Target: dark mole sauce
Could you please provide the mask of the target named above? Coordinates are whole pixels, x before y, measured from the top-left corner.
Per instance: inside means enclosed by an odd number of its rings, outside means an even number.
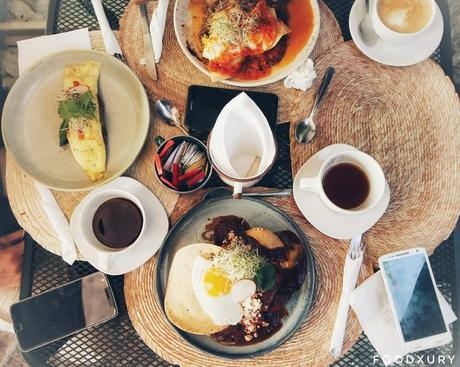
[[[255,344],[264,341],[280,330],[283,324],[282,320],[289,315],[285,305],[292,293],[299,289],[305,280],[306,268],[306,264],[305,253],[303,253],[299,262],[294,268],[283,270],[277,266],[277,280],[274,287],[271,290],[263,291],[261,298],[262,304],[262,318],[269,326],[260,327],[257,332],[258,336],[248,341],[244,338],[245,334],[242,324],[232,325],[221,331],[211,335],[211,338],[220,343],[226,345],[242,346]],[[268,251],[252,238],[244,234],[250,227],[246,220],[237,216],[231,215],[212,218],[208,218],[209,223],[205,227],[205,231],[201,234],[201,238],[206,241],[221,246],[223,241],[231,230],[244,238],[246,244],[250,244],[258,250],[260,254],[264,253],[268,261],[276,264],[285,258],[284,254],[274,251]],[[286,251],[294,244],[301,242],[298,238],[292,231],[282,231],[276,233],[285,245]]]
[[[138,237],[141,231],[143,223],[143,218],[140,209],[132,201],[122,198],[113,198],[101,204],[94,215],[92,223],[93,231],[96,237],[103,245],[116,249],[120,249],[131,245]]]

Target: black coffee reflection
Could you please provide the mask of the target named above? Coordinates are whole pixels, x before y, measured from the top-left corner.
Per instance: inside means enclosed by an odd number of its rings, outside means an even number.
[[[123,248],[132,244],[138,237],[141,231],[143,223],[143,218],[140,209],[130,200],[122,198],[113,198],[103,203],[97,210],[93,218],[92,226],[94,234],[99,241],[106,246],[117,249]]]
[[[334,204],[343,209],[353,209],[363,204],[369,195],[370,185],[368,178],[363,170],[359,167],[350,163],[340,163],[330,168],[323,177],[323,188],[326,195]]]

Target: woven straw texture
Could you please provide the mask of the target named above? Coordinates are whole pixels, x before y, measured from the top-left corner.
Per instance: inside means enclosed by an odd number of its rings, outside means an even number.
[[[331,239],[323,235],[312,227],[301,215],[293,199],[289,198],[271,198],[267,200],[274,205],[280,207],[300,226],[310,243],[314,254],[317,276],[317,288],[312,308],[301,328],[284,344],[274,351],[262,356],[245,360],[220,359],[195,349],[180,337],[165,317],[155,292],[157,255],[141,267],[125,275],[125,298],[130,318],[134,327],[145,343],[159,355],[169,362],[183,366],[275,366],[285,367],[288,360],[290,366],[311,366],[320,367],[329,365],[333,360],[328,351],[340,295],[344,263],[348,242]],[[171,216],[172,223],[174,223],[191,208],[199,203],[205,191],[201,191],[189,196],[181,196]],[[346,339],[344,345],[344,353],[353,345],[362,331],[354,314],[350,311]],[[369,259],[365,258],[360,275],[360,283],[373,273]]]
[[[7,154],[6,182],[9,200],[13,211],[20,225],[31,235],[33,239],[45,248],[53,253],[61,255],[60,243],[41,205],[40,197],[32,180],[21,171],[9,154]],[[153,157],[157,147],[151,138],[159,134],[166,138],[180,134],[180,130],[164,124],[153,114],[151,118],[153,124],[144,150],[134,164],[125,174],[138,180],[145,185],[160,199],[168,214],[172,211],[176,203],[178,195],[164,188],[153,175]],[[75,207],[89,192],[70,192],[52,191],[69,221]],[[97,32],[90,32],[93,50],[105,51],[101,34],[98,30]],[[80,253],[77,258],[82,259]]]
[[[174,1],[170,1],[163,43],[163,51],[160,62],[157,66],[158,74],[158,81],[152,80],[146,70],[139,62],[143,57],[143,47],[141,21],[137,6],[132,2],[128,5],[120,23],[120,40],[122,50],[127,62],[132,70],[136,73],[146,88],[148,94],[151,99],[164,98],[171,100],[183,113],[185,106],[187,93],[189,85],[203,85],[227,88],[236,88],[222,83],[211,83],[210,78],[197,69],[187,58],[182,51],[176,39],[173,24],[173,13]],[[340,28],[333,14],[327,6],[320,1],[320,33],[315,47],[311,56],[314,59],[331,48],[343,42]],[[283,122],[294,120],[299,116],[292,113],[292,105],[303,100],[305,92],[297,90],[285,88],[282,81],[273,84],[250,89],[274,93],[279,96],[279,105],[278,120]],[[149,13],[153,13],[154,1],[149,7]]]
[[[313,142],[307,145],[296,144],[294,137],[294,125],[291,123],[291,155],[293,176],[314,153],[331,144],[338,143],[348,144],[371,155],[381,164],[391,189],[391,201],[385,215],[366,235],[369,255],[374,265],[382,254],[417,246],[424,246],[430,254],[453,230],[459,214],[460,204],[460,179],[459,175],[460,149],[460,102],[449,79],[434,61],[427,60],[417,65],[401,68],[383,66],[367,58],[349,41],[331,50],[319,58],[316,63],[317,75],[322,76],[329,65],[337,69],[330,88],[315,117],[318,130]],[[302,103],[295,107],[308,115],[321,79],[317,78]]]

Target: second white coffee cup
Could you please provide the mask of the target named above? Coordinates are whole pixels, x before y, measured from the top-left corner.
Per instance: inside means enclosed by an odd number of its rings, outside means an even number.
[[[400,44],[407,43],[411,41],[417,36],[426,30],[432,23],[435,17],[435,12],[436,12],[434,0],[424,0],[429,8],[431,12],[431,16],[426,23],[424,27],[416,32],[410,33],[406,33],[398,32],[388,27],[384,22],[381,17],[379,13],[379,3],[383,0],[374,0],[373,5],[371,9],[371,16],[372,24],[377,34],[381,39],[390,43],[396,44]],[[404,15],[394,15],[400,17]]]
[[[320,197],[324,205],[334,211],[345,214],[353,214],[362,213],[370,210],[382,200],[384,193],[386,180],[383,172],[378,162],[366,153],[356,150],[349,150],[351,151],[340,152],[331,156],[322,163],[317,176],[313,177],[303,178],[300,181],[300,189],[303,190],[316,192]],[[324,190],[323,183],[323,179],[330,169],[342,163],[346,163],[354,165],[361,169],[367,177],[369,184],[369,189],[366,199],[358,206],[351,209],[344,209],[338,206],[331,201]]]

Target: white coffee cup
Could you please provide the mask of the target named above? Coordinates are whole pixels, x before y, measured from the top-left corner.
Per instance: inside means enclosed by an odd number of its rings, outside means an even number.
[[[431,7],[431,17],[424,27],[418,31],[413,33],[403,33],[395,31],[385,25],[381,18],[379,14],[378,8],[380,0],[374,0],[374,2],[371,11],[371,16],[372,24],[377,34],[381,39],[390,43],[397,44],[401,44],[406,43],[410,41],[430,27],[435,17],[436,10],[435,7],[435,0],[428,0]]]
[[[214,151],[212,141],[212,130],[208,139],[208,153],[209,159],[215,171],[221,180],[228,185],[233,187],[233,198],[240,198],[243,189],[253,186],[259,182],[270,170],[275,162],[277,155],[277,147],[273,135],[271,137],[273,144],[269,147],[271,148],[264,151],[265,157],[259,157],[261,156],[254,157],[253,165],[260,165],[256,167],[257,173],[246,177],[238,176],[231,174],[219,163],[219,159],[215,159],[217,154],[222,154],[222,151]]]
[[[366,153],[356,150],[349,150],[351,151],[339,152],[332,155],[322,163],[317,176],[309,178],[301,178],[299,185],[301,190],[317,192],[325,206],[336,212],[344,214],[361,214],[372,209],[382,200],[384,193],[386,180],[383,172],[378,162]],[[331,168],[342,163],[347,163],[352,164],[360,168],[368,178],[369,184],[369,192],[363,203],[355,208],[351,209],[343,209],[332,202],[327,196],[323,187],[323,178]]]
[[[145,210],[142,204],[138,198],[132,194],[126,191],[118,189],[110,189],[112,190],[101,191],[96,195],[92,196],[90,200],[86,201],[81,209],[80,221],[79,225],[81,233],[86,243],[97,256],[99,269],[105,270],[109,268],[115,257],[130,250],[138,245],[145,229]],[[105,202],[115,198],[120,198],[129,200],[137,206],[141,213],[143,221],[141,230],[137,238],[132,244],[122,248],[114,248],[106,246],[98,240],[93,230],[93,219],[99,207]]]

